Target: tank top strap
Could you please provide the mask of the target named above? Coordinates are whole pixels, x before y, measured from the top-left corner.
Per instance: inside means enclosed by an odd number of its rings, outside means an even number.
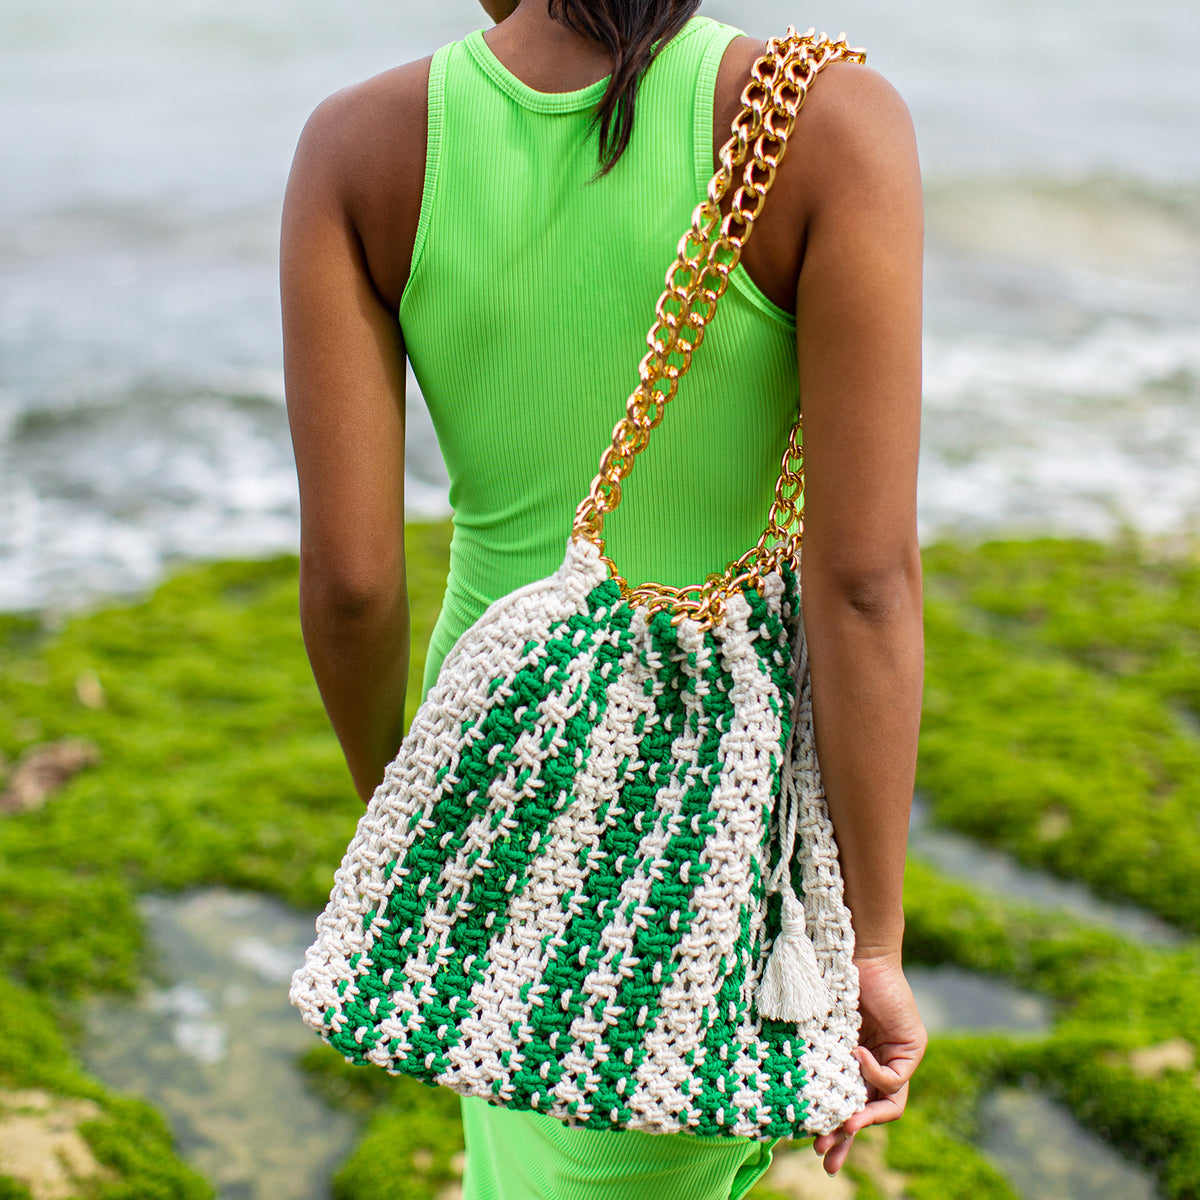
[[[716,81],[722,59],[729,45],[736,37],[743,36],[741,31],[715,21],[710,23],[695,79],[695,101],[693,119],[695,177],[699,194],[704,195],[715,168],[713,150],[714,98]]]
[[[428,104],[426,158],[421,207],[410,265],[409,279],[415,274],[422,259],[430,228],[433,199],[437,192],[441,161],[445,112],[446,80],[449,62],[455,44],[441,46],[432,57],[428,87]]]

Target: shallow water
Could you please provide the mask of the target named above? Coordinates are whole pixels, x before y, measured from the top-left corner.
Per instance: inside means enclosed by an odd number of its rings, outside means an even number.
[[[1031,1090],[1006,1087],[986,1097],[982,1106],[982,1150],[1026,1200],[1156,1200],[1160,1196],[1149,1173],[1125,1160],[1119,1153],[1083,1128],[1064,1107]]]
[[[222,1200],[326,1200],[328,1175],[350,1152],[356,1125],[309,1093],[295,1061],[316,1040],[287,1002],[287,985],[313,935],[313,920],[266,896],[209,888],[180,895],[145,897],[140,904],[160,967],[157,981],[147,984],[136,1003],[103,998],[87,1006],[83,1056],[88,1067],[113,1088],[146,1098],[167,1117],[183,1156],[217,1184]],[[1049,1027],[1050,1010],[1042,999],[998,981],[951,967],[913,969],[909,975],[928,1026],[932,1032],[981,1029],[1035,1032]]]
[[[1061,879],[1046,871],[1022,865],[1007,854],[954,831],[934,825],[928,817],[928,804],[919,797],[915,798],[909,836],[910,854],[931,864],[947,876],[1016,901],[1062,911],[1085,922],[1103,927],[1139,942],[1161,945],[1181,945],[1186,936],[1154,914],[1131,904],[1109,902],[1096,896],[1083,883]]]
[[[922,1019],[929,1033],[987,1031],[1034,1034],[1048,1031],[1052,1023],[1052,1006],[1045,998],[1018,988],[1001,979],[978,974],[953,965],[935,967],[913,966],[905,968],[905,974],[916,998]]]
[[[81,1051],[87,1067],[113,1088],[143,1097],[164,1114],[175,1135],[179,1152],[217,1186],[221,1200],[328,1200],[328,1178],[352,1148],[356,1125],[347,1115],[329,1108],[311,1093],[295,1061],[317,1041],[287,1001],[288,983],[313,935],[313,920],[265,896],[214,889],[167,897],[149,897],[140,902],[152,946],[160,961],[159,979],[146,985],[136,1003],[105,998],[89,1004],[85,1014],[86,1038]]]
[[[297,498],[283,406],[275,256],[279,211],[290,155],[307,112],[332,89],[433,49],[484,22],[473,0],[419,6],[364,0],[345,12],[307,0],[283,7],[264,0],[184,0],[171,6],[116,0],[105,6],[11,0],[0,8],[0,141],[6,166],[0,216],[0,609],[71,603],[151,584],[174,559],[261,554],[297,545]],[[917,14],[888,0],[815,0],[801,11],[782,0],[707,0],[703,12],[766,33],[796,21],[849,32],[908,99],[918,131],[928,192],[926,411],[920,502],[922,533],[1060,529],[1104,536],[1125,524],[1154,533],[1179,531],[1200,514],[1200,82],[1191,49],[1200,39],[1200,8],[1190,0],[1162,0],[1139,14],[1135,31],[1117,0],[1054,0],[1033,10],[998,0],[966,6],[931,0]],[[411,515],[443,514],[447,496],[435,439],[413,386],[406,477]],[[1121,76],[1101,68],[1121,45]]]

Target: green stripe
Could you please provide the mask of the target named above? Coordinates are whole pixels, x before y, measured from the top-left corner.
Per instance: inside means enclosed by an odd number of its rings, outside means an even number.
[[[426,911],[438,900],[436,884],[444,863],[459,852],[474,809],[488,805],[487,785],[511,763],[513,743],[536,718],[537,700],[563,685],[567,679],[561,665],[577,656],[573,644],[581,614],[575,614],[550,628],[543,651],[518,670],[511,680],[495,680],[490,695],[495,693],[497,683],[509,683],[513,694],[481,714],[473,727],[478,731],[441,784],[441,792],[430,812],[431,829],[414,836],[411,822],[408,831],[413,839],[403,860],[404,878],[395,881],[387,899],[386,941],[374,940],[369,948],[370,962],[354,982],[359,993],[343,1004],[346,1024],[328,1040],[347,1056],[358,1063],[379,1039],[378,1024],[393,1013],[393,986],[382,983],[382,975],[391,967],[398,975],[417,948],[411,944],[401,947],[397,942],[407,929],[418,939]],[[615,584],[609,584],[611,603],[619,596]],[[500,747],[493,766],[487,759],[496,747]],[[513,716],[522,705],[527,709],[520,720]],[[365,1029],[361,1046],[355,1037],[359,1028]],[[375,914],[369,912],[363,922],[368,928]],[[555,670],[548,683],[545,676],[552,663]],[[375,1014],[370,1013],[371,999],[377,1000]]]
[[[519,702],[528,707],[522,723],[532,730],[540,718],[536,705],[570,683],[569,669],[582,655],[595,655],[582,705],[563,730],[567,745],[541,763],[542,786],[521,797],[514,817],[519,826],[493,842],[488,852],[493,865],[473,878],[467,900],[472,916],[456,921],[452,952],[441,964],[431,986],[433,999],[422,1007],[419,1026],[411,1031],[412,1054],[422,1061],[422,1071],[432,1081],[449,1067],[448,1050],[461,1040],[457,1022],[467,1011],[465,1003],[473,985],[484,977],[488,947],[506,928],[510,899],[523,889],[539,852],[528,849],[535,833],[541,842],[550,823],[570,801],[575,781],[582,768],[590,732],[605,710],[610,673],[628,651],[631,611],[619,603],[616,585],[608,581],[588,594],[588,612],[574,615],[566,622],[564,635],[548,648],[547,661],[556,667],[547,681],[545,666],[537,679],[539,695],[531,689],[521,690]],[[499,757],[493,774],[504,769]],[[497,813],[492,827],[496,829],[501,815]],[[449,1005],[457,996],[456,1013]]]
[[[541,952],[547,954],[548,968],[541,979],[521,986],[520,997],[524,1003],[535,985],[539,991],[529,1009],[509,1028],[513,1038],[519,1038],[523,1065],[509,1079],[531,1106],[533,1095],[546,1096],[548,1084],[536,1070],[542,1060],[559,1058],[571,1047],[560,1021],[551,1020],[563,1012],[568,1029],[572,1018],[556,1002],[568,992],[583,999],[578,989],[596,956],[592,943],[597,933],[590,923],[592,916],[580,920],[570,913],[557,936],[547,932],[540,945]],[[601,845],[623,846],[620,830],[628,815],[624,793],[634,775],[630,765],[645,762],[644,754],[619,762],[614,780],[616,796],[600,802],[593,816]],[[592,913],[608,912],[617,886],[595,876],[595,865],[605,860],[595,844],[580,845],[574,864],[584,879],[582,900]],[[652,706],[638,714],[633,729],[642,747],[657,734],[658,711]],[[548,1043],[556,1031],[561,1035],[556,1048]],[[582,950],[587,965],[574,970]],[[578,1013],[580,1005],[575,1003],[569,1011]],[[571,1102],[570,1111],[575,1112],[579,1103]],[[561,1071],[556,1070],[553,1079],[561,1078]],[[600,921],[601,932],[607,920]]]
[[[706,1052],[697,1074],[703,1086],[696,1104],[711,1113],[695,1133],[722,1134],[744,1117],[752,1121],[760,1120],[757,1108],[747,1113],[737,1112],[731,1099],[742,1083],[736,1068],[736,1030],[752,1020],[749,1003],[743,998],[747,971],[760,954],[759,938],[751,936],[751,912],[762,901],[763,884],[757,859],[750,859],[751,886],[749,903],[739,913],[740,935],[731,951],[732,960],[722,959],[718,973],[725,975],[709,1024],[702,1034]],[[760,635],[752,643],[761,669],[779,693],[780,686],[786,689],[783,697],[790,696],[790,651],[785,626],[757,591],[747,595],[751,610],[747,629]],[[768,803],[773,803],[780,788],[780,762],[777,755],[770,756],[771,777]],[[790,700],[769,697],[778,717],[780,706],[790,712]],[[763,812],[763,839],[769,837],[770,810]],[[634,1070],[645,1055],[641,1045],[634,1050]],[[733,725],[732,705],[723,723],[726,731]],[[647,1017],[648,1025],[656,1016],[654,1009]],[[726,1047],[726,1059],[720,1057],[721,1047]],[[716,1120],[717,1109],[721,1109],[722,1122]],[[717,1080],[723,1080],[725,1089],[722,1093]],[[651,905],[658,899],[652,895]]]
[[[502,935],[508,921],[510,899],[523,890],[539,852],[528,849],[536,832],[540,844],[550,824],[570,802],[577,777],[585,766],[589,735],[606,709],[612,672],[630,649],[632,610],[619,602],[619,593],[615,584],[608,580],[588,594],[588,614],[572,617],[567,626],[574,632],[571,641],[564,639],[561,672],[564,682],[572,659],[595,650],[595,662],[590,674],[585,705],[568,721],[564,736],[568,744],[542,766],[543,787],[522,801],[519,811],[520,826],[491,849],[494,865],[475,879],[467,899],[477,917],[458,926],[453,956],[446,961],[433,983],[438,998],[425,1008],[423,1026],[412,1033],[413,1052],[434,1056],[427,1069],[436,1077],[450,1065],[447,1051],[461,1040],[454,1013],[448,1008],[451,997],[467,999],[474,984],[484,978],[489,945]],[[582,630],[588,635],[577,648],[573,643],[574,635]],[[616,634],[596,646],[595,638],[606,633]],[[482,914],[495,914],[490,928],[485,925]],[[442,1022],[449,1026],[442,1036],[437,1036]]]
[[[737,1028],[751,1018],[742,996],[748,963],[754,962],[758,947],[750,938],[750,907],[744,907],[739,915],[741,934],[732,951],[732,961],[722,959],[718,972],[725,975],[709,1025],[703,1034],[707,1052],[698,1075],[702,1083],[722,1098],[724,1123],[719,1124],[713,1119],[694,1132],[722,1133],[740,1117],[728,1100],[740,1083],[735,1068],[735,1037]],[[755,629],[755,619],[759,621],[760,635],[753,643],[761,667],[778,653],[781,638],[786,636],[781,624],[766,620],[770,615],[766,604],[756,593],[752,593],[757,605],[751,604],[750,631]],[[761,902],[763,885],[757,860],[751,858],[751,906]],[[731,729],[734,714],[726,692],[722,693],[728,709],[719,720],[723,732]],[[773,756],[771,761],[772,779],[769,794],[774,797],[778,790],[778,759]],[[712,1047],[726,1045],[732,1053],[726,1062],[713,1052]],[[634,1067],[644,1058],[644,1050],[640,1047],[634,1050]],[[726,1092],[722,1095],[717,1087],[717,1079],[724,1077]],[[647,1017],[648,1024],[657,1017],[657,1009],[651,1009]],[[764,812],[764,838],[769,814]],[[657,896],[652,896],[650,904],[657,902]],[[711,634],[705,642],[712,644]],[[755,1114],[745,1114],[755,1120]]]
[[[786,1137],[803,1136],[802,1126],[808,1112],[808,1102],[802,1094],[808,1080],[798,1060],[808,1043],[798,1035],[796,1023],[763,1019],[759,1043],[762,1050],[762,1071],[765,1077],[763,1104],[771,1109],[771,1117],[763,1129],[763,1135]],[[789,1105],[794,1106],[794,1120],[788,1120],[787,1111]]]
[[[672,952],[692,925],[690,901],[707,868],[699,861],[713,824],[710,798],[719,776],[718,750],[731,713],[724,674],[713,638],[708,634],[709,663],[704,675],[709,695],[701,703],[702,716],[689,714],[685,722],[694,732],[701,720],[706,728],[697,755],[701,769],[682,797],[675,823],[679,831],[666,846],[664,879],[653,882],[645,905],[653,911],[678,913],[675,929],[656,921],[635,932],[631,970],[618,992],[616,1004],[627,1009],[619,1025],[611,1028],[607,1039],[608,1059],[594,1067],[603,1084],[590,1099],[597,1110],[587,1123],[602,1128],[628,1120],[632,1114],[617,1085],[634,1074],[645,1055],[643,1037],[661,1010],[662,995],[673,979]],[[651,624],[652,643],[667,665],[661,681],[666,685],[658,704],[664,730],[674,741],[685,725],[680,697],[683,689],[695,693],[696,654],[687,655],[687,669],[671,660],[679,651],[677,635],[666,614],[661,614]],[[654,814],[658,792],[670,781],[651,781],[649,769],[642,772],[642,811]],[[575,985],[600,961],[599,936],[596,936]],[[634,874],[638,863],[628,860],[622,878],[614,881],[613,895],[618,894],[621,883]],[[684,860],[690,864],[688,884],[681,884],[678,871]],[[553,1085],[562,1074],[554,1062],[547,1082]],[[565,1015],[568,1029],[571,1017],[583,1009],[582,1000]],[[647,750],[669,758],[670,744]],[[661,964],[660,980],[653,980],[655,964]],[[629,850],[634,851],[641,836],[636,832]],[[643,1025],[635,1023],[643,1007],[646,1011]],[[698,830],[691,829],[691,818],[697,818]]]
[[[655,698],[653,715],[648,718],[642,736],[641,765],[621,790],[612,826],[605,830],[602,853],[581,854],[580,866],[587,871],[592,908],[572,917],[563,935],[564,946],[548,966],[545,976],[547,1002],[529,1015],[532,1032],[526,1048],[526,1062],[512,1079],[517,1095],[532,1106],[534,1094],[540,1096],[544,1108],[546,1094],[560,1082],[565,1072],[560,1060],[573,1048],[568,1033],[576,1017],[595,1010],[603,1002],[590,1000],[582,991],[584,980],[600,964],[602,931],[614,919],[622,885],[637,872],[637,851],[644,832],[653,828],[657,793],[672,782],[677,770],[672,764],[672,745],[685,731],[677,691],[671,687],[669,664],[665,688]],[[677,649],[676,633],[665,614],[658,614],[649,626],[650,645],[670,664],[670,654]],[[604,1103],[624,1105],[615,1091]],[[545,1078],[539,1073],[542,1062],[550,1062]],[[635,827],[640,813],[643,832]]]
[[[619,1122],[627,1121],[632,1114],[626,1100],[615,1090],[622,1077],[633,1077],[646,1057],[645,1033],[659,1020],[665,992],[673,982],[676,966],[674,952],[693,924],[692,898],[708,869],[701,857],[717,822],[711,797],[721,777],[720,745],[733,724],[734,710],[728,695],[732,682],[722,662],[719,646],[711,631],[703,639],[710,656],[703,677],[709,688],[701,700],[702,741],[697,755],[701,768],[682,798],[678,831],[664,853],[670,863],[652,886],[645,905],[654,913],[679,913],[676,927],[651,920],[635,937],[633,975],[625,980],[616,1002],[626,1009],[626,1019],[609,1034],[610,1058],[596,1069],[607,1086],[597,1092],[597,1109],[616,1108]],[[675,634],[665,613],[657,632]],[[685,861],[690,868],[687,884],[680,882],[679,869]],[[695,692],[695,676],[685,676],[687,690]],[[652,972],[661,963],[661,980],[655,983]],[[636,1023],[644,1008],[643,1024]],[[687,667],[695,669],[694,655]]]

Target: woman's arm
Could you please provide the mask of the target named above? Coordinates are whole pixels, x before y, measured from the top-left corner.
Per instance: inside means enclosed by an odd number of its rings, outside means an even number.
[[[355,125],[361,108],[350,94],[332,97],[313,114],[300,140],[286,194],[282,224],[281,283],[287,404],[299,480],[301,515],[300,612],[305,643],[320,692],[343,749],[358,793],[368,799],[402,740],[409,653],[409,619],[404,562],[404,348],[395,309],[385,302],[374,284],[346,188],[363,164],[354,161]]]
[[[803,115],[804,162],[810,173],[804,255],[797,292],[797,342],[806,466],[802,589],[811,673],[817,750],[840,853],[862,981],[863,1030],[859,1055],[871,1093],[871,1104],[837,1133],[815,1142],[830,1172],[840,1167],[856,1129],[900,1115],[909,1079],[923,1052],[926,1038],[900,967],[903,930],[902,885],[921,705],[923,656],[920,565],[916,531],[916,483],[921,385],[922,200],[915,141],[907,110],[891,87],[875,73],[848,65],[834,68],[816,84]]]

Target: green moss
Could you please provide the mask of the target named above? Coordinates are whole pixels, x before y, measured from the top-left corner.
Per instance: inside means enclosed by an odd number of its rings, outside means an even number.
[[[102,763],[79,774],[41,810],[0,817],[0,904],[5,932],[0,942],[0,1076],[8,1086],[38,1086],[63,1096],[87,1096],[103,1106],[105,1116],[84,1130],[99,1157],[123,1178],[95,1193],[104,1197],[206,1197],[209,1187],[174,1157],[167,1128],[147,1106],[114,1098],[83,1074],[61,1036],[74,1016],[68,1004],[98,989],[130,989],[147,968],[135,898],[142,891],[216,884],[267,891],[313,910],[320,907],[361,810],[313,683],[299,632],[294,557],[265,562],[225,563],[188,569],[166,582],[146,601],[78,616],[52,634],[31,618],[0,618],[0,758],[15,758],[32,744],[68,736],[89,738],[101,750]],[[423,651],[442,599],[449,531],[445,525],[409,528],[414,660],[408,712],[416,711]],[[103,690],[103,707],[88,707],[96,689],[80,686],[94,676]]]
[[[387,1107],[373,1115],[366,1134],[350,1157],[333,1176],[333,1200],[432,1200],[462,1174],[452,1161],[463,1150],[457,1096],[443,1089],[425,1089],[430,1094],[412,1107],[399,1109]]]
[[[1134,570],[1125,551],[1062,542],[988,546],[973,555],[943,547],[929,551],[928,666],[918,785],[930,796],[938,820],[1010,851],[1021,860],[1088,883],[1099,894],[1130,899],[1191,930],[1200,929],[1200,741],[1179,716],[1179,703],[1200,693],[1200,658],[1186,647],[1198,643],[1195,563]],[[1127,661],[1119,661],[1120,643],[1142,620],[1159,619],[1153,633],[1143,631]]]
[[[101,1092],[100,1086],[87,1078],[78,1067],[67,1047],[54,1013],[42,995],[0,978],[0,1084],[9,1089],[41,1088],[63,1096],[78,1096],[95,1099]]]
[[[370,1124],[355,1151],[336,1174],[333,1183],[334,1200],[433,1200],[446,1186],[461,1177],[463,1141],[458,1096],[445,1088],[430,1088],[414,1080],[352,1066],[328,1046],[320,1045],[305,1054],[302,1064],[316,1090],[331,1104],[353,1112],[371,1112]]]
[[[300,1066],[305,1072],[314,1091],[333,1107],[360,1114],[372,1111],[380,1105],[394,1101],[401,1081],[381,1070],[367,1070],[347,1062],[344,1057],[324,1042],[317,1042],[301,1057]]]
[[[1159,695],[1181,701],[1200,714],[1200,559],[1195,552],[1166,555],[1131,538],[1115,545],[1076,540],[1043,540],[991,542],[977,547],[938,545],[923,552],[927,573],[936,590],[984,615],[990,627],[1008,641],[1050,649],[1102,674],[1140,684]]]
[[[749,1200],[790,1200],[789,1197],[768,1186],[764,1181],[759,1181],[747,1195]],[[860,1192],[857,1192],[854,1200],[871,1200]]]
[[[266,891],[312,910],[319,907],[361,810],[312,682],[299,633],[295,559],[219,564],[185,570],[143,602],[82,615],[51,632],[31,618],[0,617],[0,755],[11,760],[36,741],[87,736],[104,756],[37,812],[0,818],[0,1081],[93,1099],[104,1113],[84,1130],[99,1156],[122,1177],[98,1196],[204,1196],[209,1190],[175,1158],[162,1120],[143,1105],[112,1097],[81,1071],[65,1039],[70,999],[99,989],[129,988],[147,969],[135,899],[143,891],[215,884]],[[1136,547],[1036,541],[928,551],[928,687],[920,776],[938,819],[1112,895],[1132,898],[1190,929],[1200,928],[1200,745],[1179,712],[1200,709],[1200,568],[1193,559],[1144,563]],[[909,1114],[889,1131],[888,1162],[908,1176],[910,1198],[1012,1197],[1011,1190],[974,1148],[980,1098],[988,1087],[1034,1077],[1087,1124],[1158,1172],[1166,1196],[1200,1198],[1199,1094],[1188,1077],[1139,1078],[1127,1063],[1130,1050],[1179,1035],[1200,1047],[1200,952],[1194,942],[1176,949],[1153,948],[956,884],[914,862],[907,882],[908,952],[913,961],[954,963],[1031,988],[1055,1002],[1055,1028],[1046,1038],[937,1039],[914,1087]],[[305,1060],[315,1087],[331,1101],[370,1116],[364,1140],[336,1177],[338,1197],[434,1196],[453,1180],[461,1136],[456,1096],[346,1065],[334,1052],[318,1045]],[[447,558],[447,525],[407,530],[414,651],[407,711],[417,708],[424,647],[441,602]],[[103,708],[94,702],[93,675],[104,689]]]
[[[147,601],[78,618],[41,646],[36,658],[11,659],[0,683],[0,746],[12,758],[34,742],[68,736],[86,736],[100,748],[103,764],[83,772],[43,810],[0,822],[0,846],[9,871],[0,887],[0,904],[29,922],[0,948],[0,965],[33,984],[77,993],[95,986],[127,986],[135,971],[138,930],[131,897],[138,892],[218,883],[271,892],[309,909],[320,905],[361,810],[311,677],[298,625],[295,559],[282,558],[263,563],[227,563],[188,570],[168,581]],[[409,529],[414,658],[408,713],[418,705],[424,647],[441,602],[447,543],[446,526]],[[75,691],[84,675],[98,677],[106,698],[103,709],[86,708]],[[69,906],[74,926],[69,947],[46,935]]]
[[[15,662],[28,655],[44,637],[42,622],[35,615],[14,613],[0,613],[0,669],[6,670]]]
[[[1132,899],[1190,929],[1200,927],[1200,747],[1178,711],[1199,696],[1197,570],[1194,561],[1143,564],[1131,548],[1046,542],[989,545],[973,551],[937,546],[927,554],[929,670],[919,778],[940,820],[1108,894]],[[1140,1079],[1108,1058],[1117,1050],[1182,1036],[1200,1046],[1200,955],[1194,942],[1177,949],[1150,948],[1055,915],[980,894],[913,863],[906,882],[907,952],[914,961],[949,962],[1010,979],[1057,1001],[1055,1034],[1031,1047],[1013,1039],[991,1077],[1032,1078],[1069,1105],[1084,1124],[1158,1173],[1164,1195],[1200,1196],[1200,1092],[1179,1078]],[[898,1127],[900,1147],[915,1135],[907,1119]],[[918,1095],[931,1081],[919,1078]]]
[[[888,1165],[908,1176],[904,1194],[910,1200],[1021,1200],[1018,1195],[1005,1180],[974,1147],[951,1136],[938,1124],[925,1118],[919,1104],[912,1104],[889,1141]]]
[[[64,871],[34,867],[0,874],[0,908],[13,931],[0,940],[0,971],[25,980],[31,986],[62,998],[81,995],[96,988],[131,989],[137,980],[139,922],[132,893],[122,880],[103,876],[72,875]],[[77,930],[77,936],[63,937],[64,930]]]
[[[134,1099],[110,1097],[106,1100],[104,1118],[81,1125],[80,1131],[92,1147],[97,1159],[120,1176],[117,1181],[102,1183],[95,1191],[96,1200],[210,1200],[216,1193],[206,1180],[176,1157],[171,1133],[162,1119],[150,1106]]]
[[[854,1200],[888,1200],[884,1193],[878,1188],[870,1175],[863,1171],[856,1169],[853,1163],[847,1163],[843,1169],[844,1174],[854,1186]],[[783,1197],[765,1190],[761,1196],[758,1190],[754,1190],[751,1194],[754,1200],[792,1200],[792,1197]]]
[[[1054,999],[1058,1010],[1054,1030],[1047,1038],[937,1039],[913,1086],[912,1113],[896,1126],[896,1149],[889,1148],[889,1162],[898,1169],[911,1169],[906,1146],[923,1147],[922,1118],[961,1143],[973,1138],[978,1095],[988,1087],[1034,1078],[1047,1093],[1062,1100],[1085,1126],[1157,1174],[1164,1195],[1180,1200],[1200,1198],[1200,1096],[1191,1073],[1169,1072],[1161,1078],[1138,1078],[1128,1063],[1132,1050],[1181,1037],[1200,1048],[1200,947],[1194,942],[1170,949],[1141,946],[1067,918],[978,893],[913,862],[906,877],[906,954],[912,962],[950,963],[1002,977]]]

